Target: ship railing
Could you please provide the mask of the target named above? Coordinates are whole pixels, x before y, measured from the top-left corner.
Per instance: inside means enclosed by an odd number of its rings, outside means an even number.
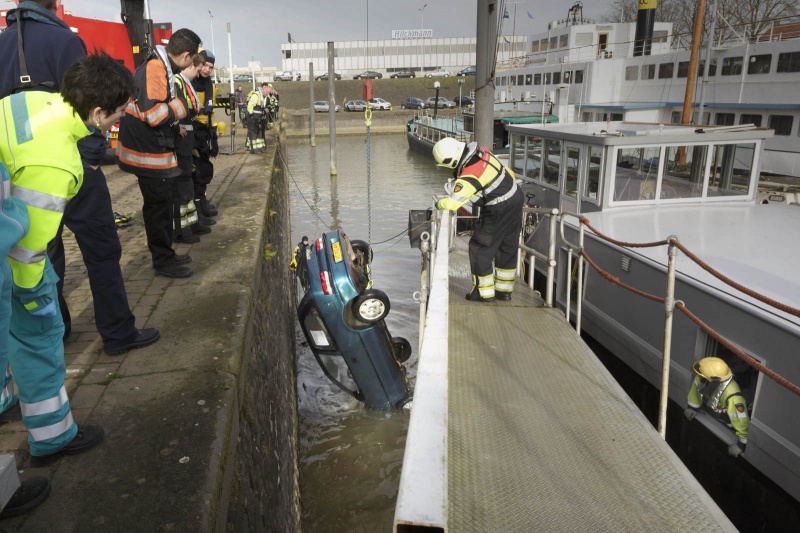
[[[520,239],[517,266],[517,276],[524,279],[523,265],[527,263],[529,273],[527,282],[529,287],[533,289],[534,283],[535,261],[540,259],[546,266],[547,275],[545,297],[545,302],[548,307],[553,307],[554,286],[556,261],[556,228],[558,221],[559,210],[554,208],[523,207],[523,230],[520,235]],[[539,217],[549,214],[548,221],[549,226],[548,239],[548,252],[545,254],[525,245],[525,227],[528,213]]]

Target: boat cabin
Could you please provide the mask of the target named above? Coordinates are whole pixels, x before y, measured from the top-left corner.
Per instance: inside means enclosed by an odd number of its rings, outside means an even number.
[[[535,195],[538,206],[582,213],[633,206],[730,202],[753,202],[756,194],[764,139],[772,137],[774,130],[747,125],[731,127],[677,125],[619,122],[598,122],[543,125],[506,125],[510,138],[509,166]]]

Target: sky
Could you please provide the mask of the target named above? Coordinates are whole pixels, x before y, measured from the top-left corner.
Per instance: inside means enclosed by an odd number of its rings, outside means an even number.
[[[297,42],[307,42],[390,39],[393,29],[420,29],[422,24],[433,31],[433,37],[475,36],[477,0],[191,0],[148,0],[153,22],[173,22],[173,30],[186,26],[199,34],[206,48],[212,49],[217,57],[217,66],[229,66],[227,25],[230,21],[234,66],[244,67],[251,58],[261,61],[263,66],[281,67],[280,45],[288,42],[287,33]],[[569,9],[576,1],[567,0],[563,3],[539,0],[508,0],[505,5],[510,17],[504,20],[503,35],[530,34],[546,30],[548,21],[566,18]],[[116,0],[62,0],[63,6],[75,16],[119,22],[120,4]],[[608,11],[612,0],[597,0],[593,2],[584,1],[583,14],[585,18],[598,19]],[[0,0],[0,9],[13,8],[13,2]]]

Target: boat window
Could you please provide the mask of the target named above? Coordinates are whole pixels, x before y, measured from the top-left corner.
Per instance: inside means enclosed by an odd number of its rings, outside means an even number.
[[[550,38],[550,49],[555,49],[557,48],[558,38],[559,37],[555,36]]]
[[[511,134],[510,144],[511,148],[510,153],[511,168],[517,176],[523,176],[525,161],[525,136],[517,134]]]
[[[760,127],[762,123],[762,115],[758,114],[742,114],[740,118],[739,124],[752,124],[758,127]]]
[[[709,64],[709,68],[708,77],[712,77],[716,75],[717,60],[715,58],[710,60]],[[702,78],[704,71],[704,64],[705,64],[704,60],[700,60],[702,61],[698,61],[698,70],[697,74],[698,78]]]
[[[739,56],[737,57],[731,57],[723,58],[723,62],[721,71],[721,75],[725,76],[728,75],[740,75],[742,72],[743,57]]]
[[[673,111],[671,114],[671,123],[674,124],[680,124],[681,122],[682,116],[682,112],[678,111]]]
[[[593,34],[590,32],[575,33],[575,47],[583,47],[591,45],[593,41]]]
[[[592,113],[590,112],[583,112],[582,115],[582,121],[585,122],[591,122],[592,120]]]
[[[571,78],[571,72],[569,71],[563,73],[563,82],[565,83],[569,83]]]
[[[545,73],[544,74],[544,85],[550,85],[551,83],[551,73],[549,72]]]
[[[781,73],[800,72],[800,52],[789,52],[785,53],[780,53],[779,56],[777,66],[777,72]]]
[[[533,41],[531,44],[531,52],[538,52],[539,50],[539,42],[537,41]]]
[[[660,198],[664,199],[689,198],[700,198],[703,194],[703,185],[708,149],[707,145],[697,145],[693,146],[672,146],[666,148],[666,163],[663,178],[660,189]]]
[[[531,74],[527,74],[526,76],[525,74],[525,85],[532,85],[532,76]]]
[[[583,196],[589,198],[597,200],[600,188],[600,171],[602,167],[602,158],[603,148],[600,146],[589,145],[589,163]]]
[[[542,83],[542,76],[539,72],[539,74],[534,74],[533,80],[533,84],[536,85],[541,85]]]
[[[617,150],[614,190],[613,197],[615,202],[634,201],[655,199],[655,195],[658,173],[658,162],[660,154],[660,147],[633,147],[631,148],[621,148]]]
[[[790,115],[769,115],[768,127],[774,129],[776,136],[786,136],[791,135],[793,123],[793,117]]]
[[[541,166],[542,139],[538,137],[527,137],[527,148],[525,166],[525,176],[537,180],[542,181],[540,172]]]
[[[562,187],[562,192],[568,196],[577,197],[577,192],[579,176],[580,162],[580,148],[575,146],[567,146],[566,155],[566,178]]]
[[[749,58],[748,70],[748,74],[768,74],[770,71],[772,54],[763,54],[761,55],[754,55]]]
[[[582,70],[576,70],[574,74],[574,83],[578,84],[583,82],[584,75],[584,71]]]
[[[559,72],[554,72],[553,75],[553,84],[556,85],[561,83],[561,73]]]
[[[542,39],[540,42],[540,48],[543,52],[544,51],[548,50],[548,40],[546,39]]]
[[[686,78],[688,77],[689,65],[689,61],[680,61],[682,62],[678,62],[677,77],[678,78]]]
[[[658,79],[671,79],[673,76],[674,67],[674,63],[670,62],[671,63],[663,63],[659,65],[658,74]]]
[[[735,113],[716,113],[715,118],[715,125],[724,126],[730,126],[735,124]]]
[[[562,48],[566,48],[568,45],[568,34],[560,35],[560,39],[559,46]]]
[[[642,66],[641,77],[642,80],[649,80],[654,79],[655,75],[655,66],[656,65],[652,64]]]
[[[520,86],[524,85],[525,77],[523,74],[517,76],[517,85]]]
[[[755,148],[755,144],[749,143],[747,144],[736,144],[714,145],[712,149],[712,158],[707,195],[709,197],[732,196],[740,196],[747,195],[749,191],[750,178],[752,171]]]
[[[653,32],[652,43],[666,43],[668,38],[669,33],[664,30],[656,30]]]
[[[562,141],[554,139],[545,139],[543,142],[543,153],[545,154],[543,166],[543,170],[541,173],[541,179],[546,183],[552,185],[558,185],[561,165],[561,151]]]

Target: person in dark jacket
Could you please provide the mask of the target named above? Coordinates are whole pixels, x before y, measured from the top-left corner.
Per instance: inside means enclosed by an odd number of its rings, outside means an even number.
[[[184,264],[191,262],[191,255],[177,255],[172,247],[172,180],[181,174],[175,151],[175,131],[173,124],[188,115],[186,107],[176,94],[174,77],[192,63],[192,58],[198,51],[201,40],[193,31],[183,28],[172,34],[166,47],[159,46],[137,69],[134,75],[134,101],[130,102],[121,123],[117,151],[118,164],[121,169],[136,175],[143,198],[142,213],[150,252],[155,273],[166,277],[185,278],[192,275],[193,271]]]
[[[157,328],[136,329],[134,316],[130,309],[119,263],[122,251],[116,228],[109,190],[100,163],[106,152],[104,134],[96,130],[92,135],[81,140],[78,144],[84,170],[84,182],[78,193],[64,208],[63,223],[73,232],[86,266],[93,298],[96,326],[102,338],[105,351],[110,354],[119,354],[131,349],[147,346],[157,341],[160,335]],[[31,79],[39,89],[57,92],[66,71],[74,62],[87,55],[86,47],[80,37],[55,15],[61,0],[28,0],[19,3],[18,9],[9,11],[7,18],[8,29],[0,35],[0,97],[12,92],[19,82],[20,68],[18,45],[18,32],[21,20],[27,68]],[[65,337],[69,335],[71,322],[69,309],[63,294],[63,283],[66,263],[60,229],[47,251],[58,277],[58,299],[65,326]]]

